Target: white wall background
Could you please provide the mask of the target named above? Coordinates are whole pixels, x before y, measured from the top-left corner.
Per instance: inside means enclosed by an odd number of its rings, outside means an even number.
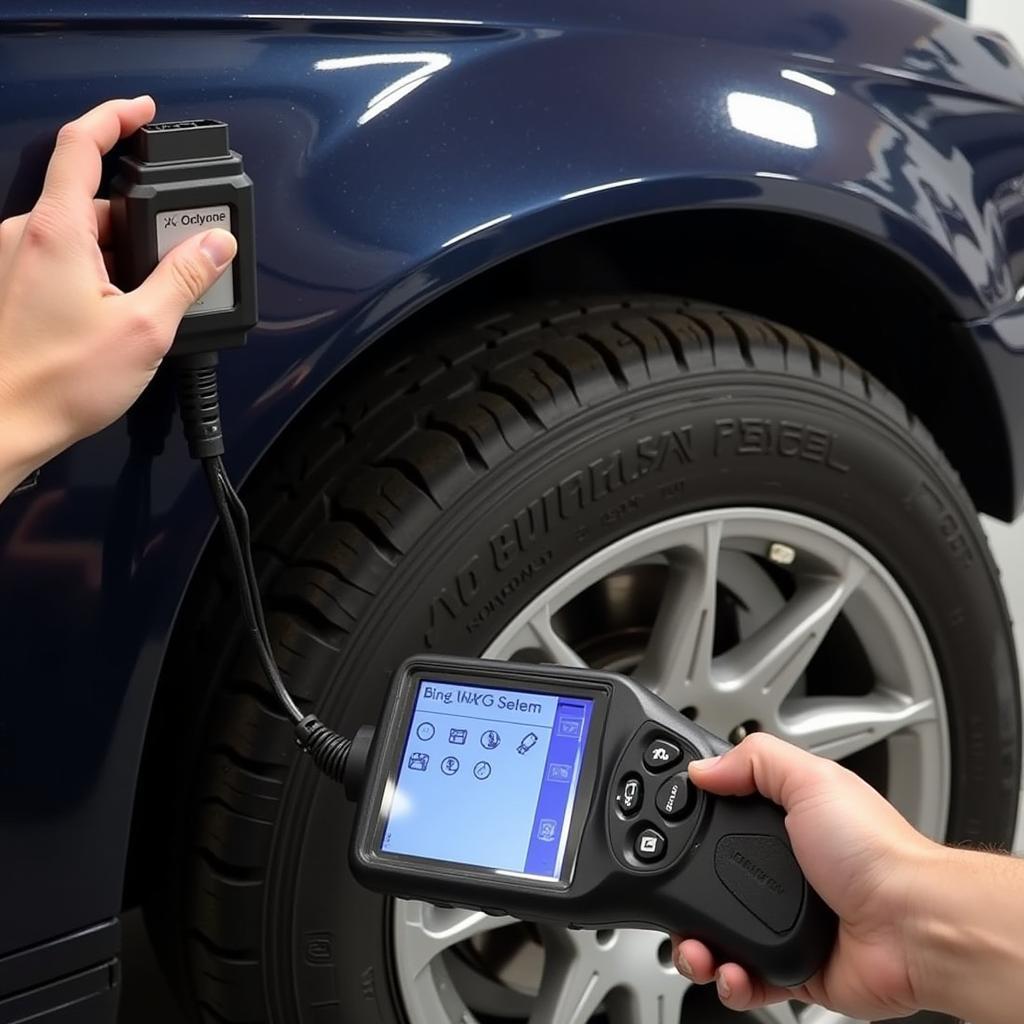
[[[1024,0],[968,0],[968,15],[970,20],[987,27],[997,29],[1010,38],[1020,52],[1024,54]]]
[[[1024,518],[1011,527],[985,518],[984,524],[1001,570],[1011,614],[1015,622],[1018,656],[1024,668]],[[968,18],[980,25],[998,30],[1008,37],[1020,53],[1024,55],[1024,0],[968,0]],[[1022,794],[1021,810],[1016,848],[1024,854],[1024,794]]]

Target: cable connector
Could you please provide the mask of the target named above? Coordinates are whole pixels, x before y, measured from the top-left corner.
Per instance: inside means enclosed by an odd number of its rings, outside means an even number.
[[[353,802],[358,801],[362,793],[366,768],[376,730],[371,726],[364,726],[357,730],[355,737],[351,740],[341,736],[323,724],[316,716],[311,714],[304,717],[295,727],[296,744],[310,756],[324,774],[334,781],[342,783],[347,797]]]
[[[217,373],[218,357],[217,352],[203,352],[178,357],[174,360],[180,411],[190,454],[194,459],[204,459],[223,455],[225,451],[220,414]]]
[[[324,774],[336,782],[343,782],[347,760],[352,746],[352,741],[338,734],[325,725],[315,715],[309,714],[295,725],[295,738],[298,746],[307,753]]]

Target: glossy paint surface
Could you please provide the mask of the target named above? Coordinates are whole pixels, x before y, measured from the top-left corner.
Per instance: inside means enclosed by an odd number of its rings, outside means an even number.
[[[1024,281],[1024,71],[1001,43],[912,0],[715,0],[611,2],[395,3],[175,3],[82,5],[9,3],[0,12],[0,186],[5,216],[30,207],[56,127],[100,98],[150,91],[159,99],[159,118],[223,118],[256,186],[261,320],[246,349],[223,357],[221,379],[231,472],[241,480],[306,402],[324,385],[343,386],[345,361],[414,310],[482,269],[555,238],[612,220],[696,206],[771,209],[840,225],[897,254],[931,285],[946,317],[966,322],[1018,372],[1003,333]],[[138,763],[152,698],[176,614],[213,522],[209,499],[156,389],[132,418],[133,446],[123,422],[45,466],[36,485],[0,505],[0,620],[4,701],[0,724],[0,952],[26,946],[118,912]],[[47,714],[45,743],[32,718],[42,708]]]

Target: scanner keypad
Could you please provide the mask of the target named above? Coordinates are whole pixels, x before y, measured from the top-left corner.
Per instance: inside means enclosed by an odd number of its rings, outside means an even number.
[[[705,802],[703,794],[689,783],[685,768],[689,762],[701,756],[686,740],[653,722],[648,722],[633,736],[619,762],[611,789],[608,810],[609,830],[617,856],[627,866],[638,871],[660,871],[678,859],[690,845]]]

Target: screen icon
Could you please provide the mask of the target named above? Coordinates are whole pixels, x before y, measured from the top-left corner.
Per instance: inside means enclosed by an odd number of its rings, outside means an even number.
[[[473,771],[475,777],[479,780],[486,780],[491,774],[492,769],[490,764],[486,761],[480,761],[475,764]]]
[[[550,819],[540,819],[537,835],[538,839],[545,842],[551,842],[555,840],[557,835],[558,825],[557,821]]]
[[[567,737],[578,738],[581,732],[582,719],[575,717],[563,716],[559,718],[558,727],[558,731],[559,735]]]
[[[435,734],[435,728],[433,724],[429,722],[423,722],[417,727],[416,734],[421,741],[429,741]]]
[[[498,747],[501,741],[500,735],[495,730],[486,730],[481,737],[481,744],[485,749],[492,750]]]
[[[426,771],[429,763],[429,755],[421,752],[415,752],[411,754],[408,763],[408,769],[416,771]]]
[[[525,735],[517,746],[517,752],[521,755],[525,755],[538,741],[539,737],[535,733],[531,732]]]
[[[448,756],[441,763],[441,769],[444,774],[450,776],[456,774],[460,766],[460,762],[456,757]]]
[[[547,777],[549,781],[564,783],[570,783],[572,774],[572,766],[568,764],[555,763],[551,763],[548,767]]]
[[[465,745],[467,738],[467,729],[451,728],[449,734],[449,743],[455,745]]]

